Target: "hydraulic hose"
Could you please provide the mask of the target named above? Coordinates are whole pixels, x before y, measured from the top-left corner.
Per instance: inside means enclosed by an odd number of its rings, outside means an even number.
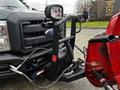
[[[55,83],[56,85],[56,83],[63,75],[66,71],[70,69],[73,65],[72,64],[69,66],[65,69],[64,69],[57,79],[52,83],[50,85],[44,86],[39,86],[34,83],[27,75],[17,69],[15,66],[11,65],[10,66],[10,70],[18,74],[22,75],[27,78],[30,83],[34,86],[39,89],[46,89],[52,87]]]

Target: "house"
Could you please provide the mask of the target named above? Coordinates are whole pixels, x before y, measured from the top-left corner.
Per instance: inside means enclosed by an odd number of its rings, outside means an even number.
[[[94,20],[109,20],[110,17],[118,12],[119,12],[120,6],[120,0],[95,0],[93,3],[92,1],[91,12],[94,17]]]

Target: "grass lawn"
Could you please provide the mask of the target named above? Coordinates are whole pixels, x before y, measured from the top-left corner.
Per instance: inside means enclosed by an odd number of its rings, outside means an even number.
[[[82,28],[100,28],[107,27],[108,23],[108,21],[94,21],[90,22],[86,22],[82,23]],[[69,28],[71,26],[71,22],[69,20],[66,24],[67,27]],[[79,27],[79,23],[77,23],[77,27]]]

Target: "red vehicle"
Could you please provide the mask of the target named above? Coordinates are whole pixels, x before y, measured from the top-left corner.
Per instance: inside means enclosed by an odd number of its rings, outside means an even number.
[[[94,38],[90,40],[89,41],[88,49],[87,50],[87,55],[86,62],[90,64],[86,64],[85,69],[86,76],[88,79],[94,86],[99,87],[104,86],[103,84],[105,83],[109,83],[111,86],[117,84],[119,90],[120,90],[120,59],[120,28],[120,13],[117,14],[111,18],[111,19],[105,33],[103,35],[99,35]],[[98,77],[94,78],[97,74],[98,74]],[[95,71],[95,74],[91,73]],[[114,90],[115,89],[111,89],[109,90]],[[104,87],[106,88],[106,86]],[[110,89],[107,89],[108,90]]]

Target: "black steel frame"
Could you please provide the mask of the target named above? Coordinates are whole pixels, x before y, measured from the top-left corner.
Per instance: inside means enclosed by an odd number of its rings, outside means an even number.
[[[64,43],[62,42],[70,41],[70,44],[73,50],[74,50],[75,43],[76,33],[76,24],[78,20],[76,19],[79,17],[75,16],[67,16],[65,17],[59,21],[55,23],[55,24],[53,28],[54,35],[53,36],[53,55],[56,55],[58,57],[59,43]],[[62,24],[66,23],[69,19],[71,22],[71,36],[69,37],[64,38],[60,40],[59,39],[59,26]]]

